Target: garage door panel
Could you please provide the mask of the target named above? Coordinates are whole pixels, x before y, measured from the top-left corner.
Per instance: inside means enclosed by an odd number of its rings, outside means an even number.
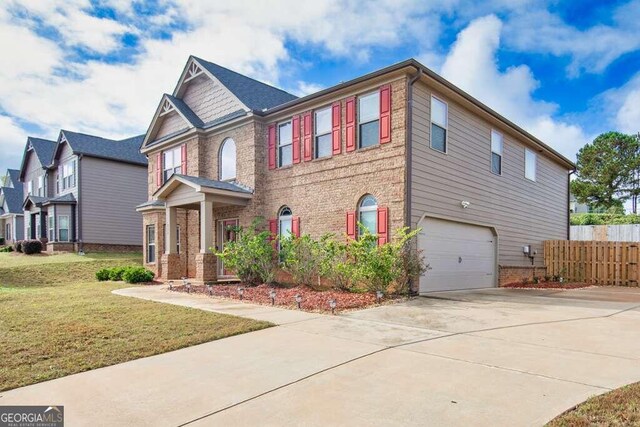
[[[495,266],[496,240],[490,228],[430,218],[426,218],[419,224],[423,230],[420,234],[418,240],[419,247],[423,252],[430,269],[420,280],[420,293],[444,290],[469,289],[491,287],[495,285]]]

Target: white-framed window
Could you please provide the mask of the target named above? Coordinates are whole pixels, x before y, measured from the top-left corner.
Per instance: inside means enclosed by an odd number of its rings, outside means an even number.
[[[51,241],[55,241],[55,226],[54,221],[55,223],[55,218],[53,215],[49,215],[51,216],[48,216],[48,240]]]
[[[68,161],[64,163],[61,169],[62,175],[62,190],[64,190],[75,187],[76,183],[76,163],[75,159]]]
[[[380,138],[379,128],[380,108],[380,95],[378,91],[362,96],[358,97],[358,122],[359,148],[363,148],[379,144]]]
[[[46,196],[45,195],[44,183],[44,176],[40,175],[42,176],[38,176],[37,181],[37,196],[42,197]]]
[[[494,174],[501,175],[502,171],[503,142],[503,135],[499,132],[492,129],[491,132],[491,170]]]
[[[314,157],[316,158],[329,157],[332,153],[332,138],[331,134],[332,128],[332,109],[330,106],[325,108],[314,111],[315,118]]]
[[[7,223],[5,227],[5,239],[8,240],[12,240],[11,224],[9,223]]]
[[[234,140],[230,138],[228,138],[223,141],[220,151],[219,158],[219,179],[223,181],[236,179],[237,156],[236,151],[236,144]]]
[[[280,249],[280,242],[291,237],[293,220],[292,210],[287,206],[283,206],[280,210],[278,214],[278,249]]]
[[[177,147],[163,152],[163,182],[165,182],[175,173],[181,173],[182,163],[182,151],[181,147]]]
[[[33,181],[31,180],[30,179],[27,183],[27,194],[29,195],[33,195]]]
[[[152,264],[156,262],[156,244],[155,225],[147,225],[146,230],[147,243],[146,246],[146,261],[148,264]]]
[[[447,153],[448,115],[448,107],[446,103],[433,95],[431,98],[431,131],[430,144],[431,148],[444,153]]]
[[[536,181],[537,157],[536,153],[529,149],[525,148],[525,178],[530,179],[528,180]]]
[[[31,214],[30,214],[27,212],[25,212],[24,219],[25,217],[26,227],[25,239],[27,239],[27,240],[32,238],[31,231]]]
[[[358,205],[358,209],[359,235],[366,229],[373,235],[377,235],[377,217],[378,203],[374,196],[368,194],[362,197]]]
[[[38,239],[41,237],[41,215],[42,215],[41,213],[36,215],[36,233],[35,238]]]
[[[59,215],[57,219],[58,219],[58,241],[62,242],[66,242],[70,241],[69,234],[69,215]]]
[[[278,167],[288,166],[292,164],[292,125],[291,120],[283,123],[278,124]]]

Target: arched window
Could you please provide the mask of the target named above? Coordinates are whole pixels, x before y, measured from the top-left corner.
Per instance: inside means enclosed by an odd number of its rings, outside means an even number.
[[[278,232],[280,240],[288,238],[291,236],[292,230],[293,217],[291,209],[287,206],[283,206],[280,210],[278,216]]]
[[[224,140],[220,150],[219,159],[219,179],[223,181],[236,179],[236,145],[233,139],[229,138]]]
[[[363,232],[365,228],[372,234],[377,235],[377,217],[378,203],[376,199],[372,195],[368,194],[363,196],[358,206],[358,221],[362,224],[362,228],[358,231]]]

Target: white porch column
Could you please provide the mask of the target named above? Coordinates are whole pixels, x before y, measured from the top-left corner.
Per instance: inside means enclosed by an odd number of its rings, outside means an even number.
[[[177,253],[177,208],[173,207],[167,207],[165,210],[166,214],[165,251],[166,254],[172,254]]]
[[[200,202],[200,245],[201,243],[200,253],[208,253],[210,248],[213,246],[213,202],[204,200]]]

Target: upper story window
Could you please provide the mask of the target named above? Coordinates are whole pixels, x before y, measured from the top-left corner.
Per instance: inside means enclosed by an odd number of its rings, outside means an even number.
[[[62,185],[60,191],[75,187],[76,183],[76,160],[70,160],[65,163],[62,166],[59,170],[59,172],[61,175],[61,179],[60,181]]]
[[[526,148],[525,149],[525,178],[534,181],[536,180],[537,157],[536,153]]]
[[[39,176],[37,179],[37,196],[42,197],[46,196],[45,195],[44,180],[44,176]]]
[[[314,158],[320,158],[330,156],[332,152],[332,139],[331,135],[332,127],[332,111],[331,107],[328,107],[315,111],[315,123]]]
[[[163,182],[165,182],[175,173],[181,173],[182,165],[182,147],[177,147],[163,152]]]
[[[448,116],[448,108],[447,104],[436,97],[432,96],[431,99],[431,148],[446,153],[447,151]]]
[[[236,145],[233,139],[228,138],[224,140],[220,150],[219,159],[219,180],[232,180],[236,179]]]
[[[27,182],[27,194],[29,195],[33,195],[33,181],[31,180]]]
[[[502,171],[502,164],[503,142],[503,135],[495,130],[491,130],[491,170],[494,174],[501,175]]]
[[[380,112],[380,95],[378,91],[358,98],[358,122],[359,144],[359,148],[363,148],[376,145],[380,140],[379,124]]]
[[[358,206],[358,220],[360,224],[360,232],[367,230],[372,234],[377,234],[377,217],[378,203],[374,196],[368,194],[363,197],[360,202]]]
[[[292,164],[292,126],[291,121],[287,121],[278,125],[278,142],[277,146],[278,150],[278,167],[288,166]]]

